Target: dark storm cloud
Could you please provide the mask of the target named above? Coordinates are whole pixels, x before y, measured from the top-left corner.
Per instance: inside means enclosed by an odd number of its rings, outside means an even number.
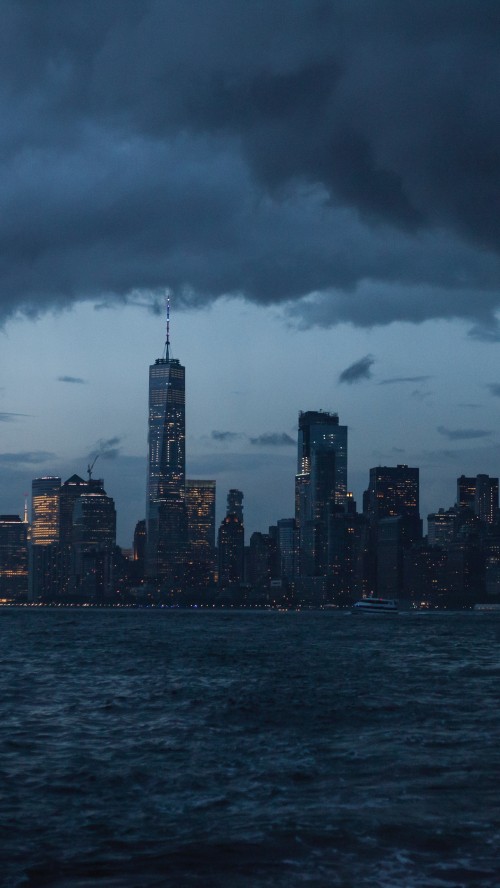
[[[379,385],[384,385],[406,383],[412,383],[425,382],[431,378],[431,376],[425,375],[420,376],[398,377],[386,379],[379,382]]]
[[[87,382],[83,378],[70,376],[64,375],[66,376],[61,376],[57,377],[57,380],[65,383],[76,384],[84,384]]]
[[[15,466],[29,464],[38,464],[55,459],[55,454],[50,452],[42,451],[25,451],[27,452],[7,453],[0,454],[0,464],[6,466]]]
[[[493,433],[489,430],[475,429],[448,429],[440,425],[437,430],[441,435],[451,440],[469,440],[488,437]]]
[[[211,438],[216,441],[220,442],[224,442],[233,441],[241,437],[239,433],[228,431],[221,431],[213,430],[211,433]]]
[[[367,355],[357,361],[340,373],[338,381],[341,383],[346,383],[351,384],[356,383],[364,379],[368,379],[372,377],[371,367],[374,362],[374,357]]]
[[[414,398],[414,399],[422,401],[430,397],[431,393],[431,392],[427,391],[423,391],[420,389],[416,389],[411,392],[410,397]]]
[[[500,81],[500,6],[496,0],[468,3],[451,0],[330,0],[235,2],[231,0],[123,0],[119,3],[49,0],[41,4],[12,0],[3,5],[0,39],[0,112],[2,116],[0,183],[0,321],[20,310],[32,315],[82,299],[110,305],[115,299],[156,306],[159,292],[168,287],[177,294],[177,304],[199,305],[222,295],[237,294],[263,304],[281,302],[299,323],[329,326],[343,321],[363,326],[441,317],[469,319],[476,337],[495,342],[500,336],[493,314],[499,305],[500,243],[500,117],[497,98]]]
[[[17,421],[17,419],[21,417],[26,417],[30,415],[22,413],[4,412],[0,412],[0,422],[13,422]]]
[[[295,446],[296,442],[291,436],[284,432],[282,433],[264,433],[256,437],[250,437],[250,443],[255,446],[272,447]]]

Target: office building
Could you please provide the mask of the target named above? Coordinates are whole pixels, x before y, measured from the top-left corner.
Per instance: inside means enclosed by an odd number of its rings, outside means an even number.
[[[427,537],[429,546],[436,547],[434,546],[444,547],[451,543],[454,537],[457,520],[457,512],[455,507],[447,510],[440,508],[438,512],[430,513],[427,518],[428,524],[428,532]]]
[[[476,477],[476,487],[474,501],[474,511],[478,518],[488,524],[493,524],[498,513],[499,499],[499,479],[491,477],[485,474],[478,474]]]
[[[237,489],[230,489],[227,496],[227,504],[226,515],[235,515],[243,526],[244,523],[243,518],[243,502],[244,496],[243,492]]]
[[[223,520],[219,528],[218,537],[218,583],[221,588],[241,585],[244,577],[244,530],[239,518],[234,514],[228,514]]]
[[[244,541],[243,508],[243,492],[232,488],[227,495],[227,513],[219,528],[218,535],[218,584],[222,588],[241,585],[244,578],[245,552]]]
[[[57,597],[57,591],[59,583],[58,545],[59,539],[59,495],[61,484],[61,477],[47,476],[32,480],[32,501],[31,542],[29,550],[29,589],[28,596],[31,601],[51,600]]]
[[[394,467],[380,466],[370,469],[369,486],[364,498],[365,510],[373,521],[398,516],[419,518],[419,469],[409,467],[405,465],[398,465]]]
[[[328,530],[329,516],[332,509],[345,509],[347,501],[347,426],[340,425],[338,414],[324,411],[299,412],[297,472],[295,482],[295,516],[298,530],[299,550],[298,573],[302,576],[325,576],[328,570]]]
[[[456,498],[457,505],[474,509],[474,503],[476,491],[476,478],[462,475],[457,480],[457,500]]]
[[[113,592],[113,560],[116,541],[116,514],[114,500],[103,492],[84,493],[76,499],[73,512],[73,560],[70,585],[72,598],[88,602],[100,602],[111,599]]]
[[[18,515],[0,515],[0,602],[23,602],[27,600],[28,588],[28,559],[27,536],[27,525]]]
[[[292,583],[296,575],[297,571],[298,551],[298,541],[297,524],[295,518],[284,518],[277,521],[277,544],[279,564],[279,572],[281,580],[286,583]]]
[[[61,485],[61,477],[48,476],[32,480],[32,507],[31,536],[32,546],[46,546],[59,541],[59,493]]]
[[[215,480],[197,479],[186,479],[186,499],[188,546],[188,554],[186,568],[186,584],[192,588],[205,588],[213,584],[216,566],[215,559],[215,546],[216,524],[215,512],[216,502],[216,484]]]
[[[186,479],[186,504],[188,523],[188,540],[191,548],[194,553],[198,552],[201,557],[212,556],[215,548],[215,530],[216,484],[215,480]]]
[[[62,547],[71,547],[73,540],[73,513],[76,500],[82,495],[88,493],[104,493],[103,479],[94,479],[90,476],[86,481],[75,473],[61,485],[59,492],[59,541]]]
[[[471,509],[478,518],[488,524],[493,524],[498,513],[499,501],[499,479],[485,474],[479,474],[473,477],[461,475],[457,480],[457,505]]]
[[[187,522],[185,499],[185,367],[170,355],[169,311],[167,306],[167,332],[164,357],[158,359],[149,367],[148,462],[147,471],[146,526],[147,537],[146,550],[146,575],[168,584],[176,581],[186,555],[187,539]]]

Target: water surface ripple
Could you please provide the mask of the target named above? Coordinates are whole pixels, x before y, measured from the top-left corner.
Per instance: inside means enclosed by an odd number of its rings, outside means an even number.
[[[499,660],[500,616],[467,613],[409,614],[396,618],[352,616],[346,613],[208,612],[2,609],[0,613],[0,793],[2,884],[11,888],[152,888],[156,886],[219,888],[283,888],[333,886],[401,888],[496,888],[500,883],[500,753]]]

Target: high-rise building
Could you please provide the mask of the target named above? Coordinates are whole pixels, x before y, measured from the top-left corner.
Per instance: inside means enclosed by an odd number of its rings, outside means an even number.
[[[411,468],[406,465],[398,465],[394,467],[380,466],[370,469],[369,486],[364,499],[366,511],[372,520],[379,520],[392,517],[404,517],[419,518],[419,468]]]
[[[473,510],[476,516],[486,523],[491,524],[495,521],[499,506],[499,479],[485,474],[479,474],[475,477],[460,476],[457,480],[457,505],[467,507]]]
[[[146,523],[144,519],[137,521],[134,532],[133,547],[133,561],[138,563],[142,566],[144,565],[146,544]]]
[[[59,522],[59,495],[61,484],[61,477],[48,476],[32,480],[32,505],[31,542],[29,552],[29,599],[35,601],[53,598],[58,584],[59,569],[58,560]]]
[[[221,589],[233,586],[238,586],[243,582],[244,572],[244,527],[235,513],[226,515],[219,528],[218,537],[218,582]]]
[[[302,576],[325,576],[328,569],[328,527],[330,511],[337,509],[345,510],[347,501],[347,426],[340,425],[338,414],[324,411],[299,412],[298,437],[298,452],[295,494],[295,508],[299,539],[299,556],[298,573]]]
[[[102,601],[111,597],[113,590],[113,558],[116,541],[116,513],[113,499],[102,490],[101,492],[84,493],[76,499],[73,511],[73,561],[71,581],[71,593],[73,597],[86,601]]]
[[[205,586],[212,579],[215,565],[214,561],[215,551],[215,481],[209,480],[197,480],[187,478],[186,483],[186,504],[188,529],[189,559],[192,570],[193,583],[198,584],[201,580]]]
[[[9,602],[25,601],[28,593],[28,561],[27,538],[27,523],[22,521],[18,515],[0,515],[0,600]]]
[[[476,491],[476,477],[469,477],[462,474],[457,480],[457,499],[456,501],[459,506],[468,507],[474,510],[474,502]]]
[[[445,510],[441,507],[438,512],[430,513],[427,518],[428,524],[428,532],[427,537],[429,546],[434,546],[444,547],[453,541],[457,516],[456,508]]]
[[[422,538],[422,523],[419,513],[419,469],[400,464],[396,466],[380,466],[370,469],[369,485],[363,496],[364,510],[369,523],[369,550],[366,564],[368,588],[372,591],[378,590],[389,595],[389,591],[401,590],[403,586],[403,574],[404,552]]]
[[[31,538],[33,546],[45,546],[57,542],[59,538],[59,493],[61,485],[61,477],[48,476],[32,480],[32,507]]]
[[[237,489],[230,489],[227,496],[227,504],[226,515],[235,515],[243,526],[243,502],[244,496],[243,492]]]
[[[82,495],[88,493],[104,493],[103,479],[94,479],[90,476],[86,481],[75,473],[61,485],[59,493],[59,541],[62,547],[67,547],[72,545],[73,537],[73,513],[76,500]]]
[[[243,510],[243,492],[232,488],[227,495],[227,513],[219,528],[218,535],[218,582],[220,587],[225,588],[239,585],[243,582],[245,561]]]
[[[498,513],[499,501],[499,479],[496,477],[491,477],[485,474],[478,474],[476,477],[476,488],[474,502],[474,511],[478,518],[488,524],[493,524]]]
[[[298,544],[297,537],[297,526],[295,518],[279,519],[277,525],[277,539],[280,575],[281,579],[286,582],[292,582],[296,575],[297,569]]]
[[[170,357],[169,310],[167,305],[167,332],[164,357],[157,359],[149,368],[149,405],[146,521],[147,527],[146,572],[149,577],[169,582],[174,574],[178,573],[184,558],[187,544],[187,520],[185,506],[185,369],[178,360]]]

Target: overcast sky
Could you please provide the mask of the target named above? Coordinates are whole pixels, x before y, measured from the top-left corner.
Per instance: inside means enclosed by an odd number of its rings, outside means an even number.
[[[129,546],[135,522],[144,516],[148,365],[163,352],[165,292],[172,295],[172,351],[187,367],[188,475],[217,479],[220,514],[229,486],[243,488],[248,532],[292,515],[298,410],[332,409],[349,428],[349,484],[359,502],[371,465],[404,463],[420,466],[422,513],[454,503],[456,478],[463,472],[498,474],[500,246],[500,4],[495,0],[209,0],[43,0],[4,1],[0,34],[0,513],[19,512],[33,476],[84,474],[91,453],[101,452],[95,468],[118,505],[119,543]]]

